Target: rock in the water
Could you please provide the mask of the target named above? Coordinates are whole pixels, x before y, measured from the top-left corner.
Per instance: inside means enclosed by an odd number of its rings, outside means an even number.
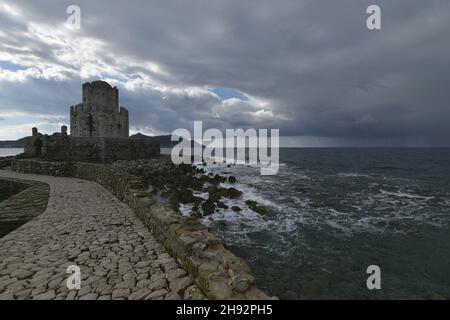
[[[206,200],[202,205],[202,209],[204,216],[210,215],[214,213],[216,208],[216,206],[213,201],[209,200]]]
[[[221,188],[217,189],[222,193],[223,196],[227,198],[234,199],[241,197],[243,193],[240,191],[232,187],[227,189]]]
[[[256,212],[261,215],[265,215],[263,216],[269,215],[269,213],[266,208],[263,207],[259,205],[258,204],[256,201],[251,200],[247,200],[246,202],[245,200],[246,205],[252,210]]]
[[[229,209],[229,207],[225,204],[223,202],[219,201],[218,203],[217,201],[217,207],[220,208],[225,209]]]
[[[192,204],[192,216],[197,218],[210,215],[214,213],[217,207],[223,209],[230,209],[221,198],[238,199],[244,194],[235,188],[227,188],[221,187],[222,182],[236,183],[237,179],[233,176],[226,177],[212,172],[206,174],[204,169],[189,165],[176,165],[172,163],[170,157],[161,156],[153,159],[130,161],[118,161],[113,164],[115,168],[123,170],[131,174],[143,177],[148,185],[151,192],[155,197],[157,201],[162,201],[167,203],[176,210],[180,211],[180,204]],[[207,192],[209,197],[194,196],[195,192],[203,193]],[[241,208],[235,209],[240,212]]]

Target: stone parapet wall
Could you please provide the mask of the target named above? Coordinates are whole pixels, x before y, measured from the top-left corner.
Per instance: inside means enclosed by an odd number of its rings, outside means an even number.
[[[250,268],[243,259],[237,257],[223,246],[223,242],[194,219],[181,216],[170,208],[155,202],[149,192],[143,179],[126,173],[109,165],[74,162],[48,162],[24,159],[26,160],[14,160],[12,164],[13,170],[24,173],[33,173],[60,176],[68,176],[97,182],[108,190],[119,199],[129,205],[137,215],[179,263],[190,272],[194,280],[208,298],[215,299],[269,299],[272,298],[256,287],[255,281]]]
[[[100,163],[111,163],[117,160],[132,160],[149,158],[160,154],[160,146],[158,142],[147,139],[114,138],[96,137],[74,137],[61,134],[55,134],[51,136],[39,135],[28,138],[25,143],[25,156],[29,158],[38,158],[48,161],[82,161]],[[38,152],[35,146],[38,141],[43,145]]]
[[[32,174],[46,175],[64,177],[73,177],[75,174],[75,166],[73,162],[50,162],[37,160],[27,159],[19,160],[17,159],[12,161],[11,165],[11,169],[16,172]]]

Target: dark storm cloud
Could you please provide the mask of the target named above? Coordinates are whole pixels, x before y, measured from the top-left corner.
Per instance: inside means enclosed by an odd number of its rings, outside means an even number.
[[[131,86],[120,80],[116,83],[121,90],[122,101],[131,111],[132,123],[136,128],[156,132],[168,132],[179,127],[191,128],[193,120],[204,120],[209,127],[257,127],[280,128],[283,135],[315,136],[337,139],[362,139],[366,141],[418,141],[428,145],[448,144],[446,138],[450,133],[450,89],[450,4],[447,0],[413,1],[390,0],[366,1],[353,0],[267,1],[77,1],[82,10],[82,28],[78,35],[102,42],[93,52],[102,56],[90,58],[88,54],[79,64],[61,59],[54,48],[63,48],[66,44],[42,40],[29,33],[29,22],[58,24],[66,18],[65,10],[71,1],[19,1],[11,3],[22,10],[28,22],[4,14],[0,21],[1,29],[9,33],[1,50],[33,60],[42,60],[54,73],[16,82],[1,80],[0,106],[15,106],[30,111],[60,115],[67,106],[80,101],[79,84],[87,78],[72,75],[88,61],[106,69],[106,73],[139,79],[140,75],[148,75],[155,84]],[[208,87],[234,88],[255,99],[225,103],[206,91]],[[368,31],[365,25],[368,4],[379,4],[382,9],[382,31]],[[140,64],[147,61],[161,67],[161,72]],[[17,95],[22,89],[28,95]]]

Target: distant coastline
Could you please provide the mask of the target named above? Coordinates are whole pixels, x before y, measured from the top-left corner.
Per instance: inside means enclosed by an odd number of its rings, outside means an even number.
[[[0,141],[0,149],[4,149],[9,148],[13,149],[16,148],[24,148],[26,137],[16,140],[14,140]]]

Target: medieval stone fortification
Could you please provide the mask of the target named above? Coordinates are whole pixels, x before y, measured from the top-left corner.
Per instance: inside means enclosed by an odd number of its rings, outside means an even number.
[[[61,132],[49,136],[39,133],[37,128],[33,128],[32,137],[28,138],[25,144],[25,151],[23,157],[36,158],[58,161],[83,161],[109,163],[118,160],[132,160],[149,158],[160,154],[160,144],[156,141],[145,139],[129,139],[129,117],[128,110],[119,106],[119,94],[118,89],[103,81],[96,81],[83,84],[82,92],[83,102],[70,108],[70,136],[67,132],[67,126],[62,126]]]
[[[129,134],[129,123],[128,110],[122,107],[119,108],[119,93],[117,88],[112,88],[108,83],[101,81],[96,81],[91,83],[85,83],[83,86],[83,102],[70,109],[70,129],[72,137],[97,137],[128,138]]]

